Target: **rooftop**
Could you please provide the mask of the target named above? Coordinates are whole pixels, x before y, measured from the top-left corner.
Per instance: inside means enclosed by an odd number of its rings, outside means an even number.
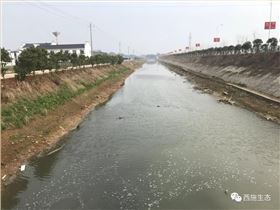
[[[27,43],[21,48],[37,47],[39,47],[45,49],[51,49],[49,50],[54,49],[52,50],[59,49],[71,49],[84,48],[85,46],[85,44],[60,44],[44,43]]]

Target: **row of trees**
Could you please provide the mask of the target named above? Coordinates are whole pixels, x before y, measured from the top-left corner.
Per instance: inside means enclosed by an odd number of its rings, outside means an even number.
[[[7,67],[6,69],[6,64],[9,62],[11,62],[11,57],[9,55],[8,51],[3,48],[1,48],[1,73],[3,77],[4,77],[4,76],[6,73],[8,69]]]
[[[200,50],[192,51],[185,54],[192,55],[198,56],[197,55],[201,56],[210,55],[221,55],[238,54],[259,53],[275,52],[279,50],[278,41],[276,38],[269,38],[265,44],[261,39],[256,39],[252,42],[248,41],[242,44],[232,45],[228,46],[211,48]]]
[[[44,49],[37,47],[32,47],[26,49],[22,51],[17,60],[16,65],[14,68],[16,75],[17,80],[24,80],[28,74],[35,73],[35,71],[42,70],[40,71],[49,70],[64,68],[72,66],[73,67],[80,67],[86,65],[92,65],[105,63],[109,63],[113,65],[122,63],[124,59],[121,55],[110,55],[105,53],[94,55],[96,56],[87,57],[82,54],[78,55],[75,53],[71,54],[66,51],[64,52],[61,51],[57,53],[51,52],[49,53]],[[10,60],[2,61],[2,55],[1,57],[1,64],[6,62],[10,62]],[[3,78],[6,71],[1,71]],[[3,53],[4,51],[8,53],[4,48]],[[0,53],[2,54],[2,48]]]

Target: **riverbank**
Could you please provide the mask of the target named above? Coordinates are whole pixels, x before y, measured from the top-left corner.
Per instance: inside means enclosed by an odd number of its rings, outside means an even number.
[[[21,173],[14,182],[6,187],[1,199],[3,209],[239,209],[279,209],[279,125],[262,119],[247,110],[237,107],[218,103],[213,96],[200,93],[193,89],[193,85],[182,76],[177,75],[161,64],[144,64],[127,79],[123,88],[112,96],[108,102],[89,114],[77,130],[59,143],[64,147],[59,151],[48,156],[30,161],[25,171]],[[236,203],[232,201],[230,196],[231,192],[260,194],[264,197],[269,195],[269,201]]]
[[[1,173],[2,183],[7,184],[15,177],[21,164],[25,164],[32,157],[36,155],[44,155],[53,150],[57,142],[65,136],[72,130],[79,128],[79,124],[92,109],[108,100],[112,94],[118,90],[123,84],[124,80],[137,68],[141,66],[142,62],[125,62],[124,64],[115,66],[99,67],[95,69],[83,69],[79,72],[75,71],[60,72],[52,75],[43,75],[32,78],[23,83],[19,83],[15,81],[4,81],[7,83],[2,84],[2,120],[1,145],[2,149],[1,158]]]
[[[197,56],[190,56],[186,53],[163,56],[159,59],[163,61],[181,68],[187,71],[213,78],[219,79],[227,83],[230,83],[241,86],[268,96],[275,97],[280,101],[280,52],[274,53],[247,54],[235,55],[219,55]]]
[[[237,85],[227,83],[223,80],[221,78],[209,76],[205,74],[198,72],[189,71],[183,68],[179,65],[175,65],[164,61],[161,62],[169,67],[169,69],[177,73],[186,77],[186,79],[193,83],[195,89],[202,92],[202,93],[214,95],[219,102],[238,106],[249,110],[256,113],[259,116],[267,120],[275,122],[280,124],[280,112],[279,114],[280,104],[277,102],[279,98],[273,97],[270,98],[273,100],[254,94],[254,92],[247,91],[246,92],[247,88]]]

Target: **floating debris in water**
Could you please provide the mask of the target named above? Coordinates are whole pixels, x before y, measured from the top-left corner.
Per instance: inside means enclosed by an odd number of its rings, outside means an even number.
[[[62,146],[48,153],[47,156],[48,156],[60,150],[65,146],[63,144]]]
[[[2,178],[2,180],[6,180],[5,179],[7,175],[4,175]]]
[[[25,165],[21,165],[20,170],[20,171],[24,171],[26,166]]]

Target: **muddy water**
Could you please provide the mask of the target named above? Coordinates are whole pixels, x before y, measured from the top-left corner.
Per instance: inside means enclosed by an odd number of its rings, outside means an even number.
[[[14,183],[10,185],[2,195],[2,207],[6,209],[163,209],[279,209],[279,125],[266,121],[243,109],[233,106],[217,103],[214,97],[200,93],[194,90],[191,84],[182,77],[171,72],[164,66],[157,64],[146,64],[127,79],[123,88],[118,91],[106,104],[93,111],[82,124],[79,130],[75,131],[65,140],[66,144],[63,149],[49,156],[32,161]],[[239,202],[233,201],[229,195],[233,192],[238,193],[243,200]]]

